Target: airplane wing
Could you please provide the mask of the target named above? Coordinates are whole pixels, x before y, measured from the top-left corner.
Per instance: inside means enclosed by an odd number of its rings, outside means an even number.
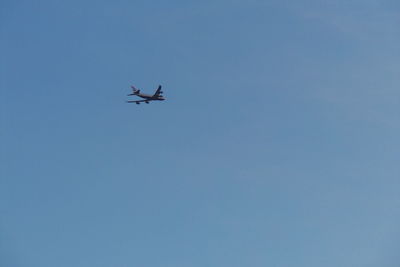
[[[152,96],[162,96],[160,95],[164,92],[161,91],[162,86],[160,85],[159,85],[154,95]]]
[[[125,101],[128,103],[134,103],[139,104],[143,102],[149,103],[149,102],[153,100],[149,99],[147,100],[139,100]]]

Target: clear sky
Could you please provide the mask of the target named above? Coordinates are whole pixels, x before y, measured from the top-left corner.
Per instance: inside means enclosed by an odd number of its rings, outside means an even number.
[[[147,1],[143,0],[92,1],[4,0],[0,2],[0,65],[1,109],[0,148],[0,267],[104,267],[108,266],[175,267],[267,267],[396,267],[400,266],[400,64],[400,1],[388,0],[264,0]],[[140,105],[125,103],[132,84],[149,93],[162,83],[167,101]]]

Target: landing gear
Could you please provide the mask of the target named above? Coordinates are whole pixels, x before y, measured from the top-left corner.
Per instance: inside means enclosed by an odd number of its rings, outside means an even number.
[[[141,103],[139,102],[134,102],[138,105]]]
[[[146,104],[149,104],[149,101],[145,101]]]

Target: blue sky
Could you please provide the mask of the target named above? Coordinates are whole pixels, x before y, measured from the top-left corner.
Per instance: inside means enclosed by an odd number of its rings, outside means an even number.
[[[126,1],[6,1],[0,3],[1,98],[0,265],[21,267],[118,266],[219,266],[392,267],[399,267],[400,229],[400,140],[400,74],[400,4],[396,1],[374,0],[298,1]],[[132,83],[148,93],[162,83],[167,101],[138,106],[124,103]]]

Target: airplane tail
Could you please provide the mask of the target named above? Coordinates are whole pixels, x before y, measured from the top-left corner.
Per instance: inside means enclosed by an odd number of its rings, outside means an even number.
[[[127,96],[136,95],[140,94],[140,89],[137,89],[133,86],[131,86],[132,90],[132,93],[131,94],[127,94],[129,95]]]

